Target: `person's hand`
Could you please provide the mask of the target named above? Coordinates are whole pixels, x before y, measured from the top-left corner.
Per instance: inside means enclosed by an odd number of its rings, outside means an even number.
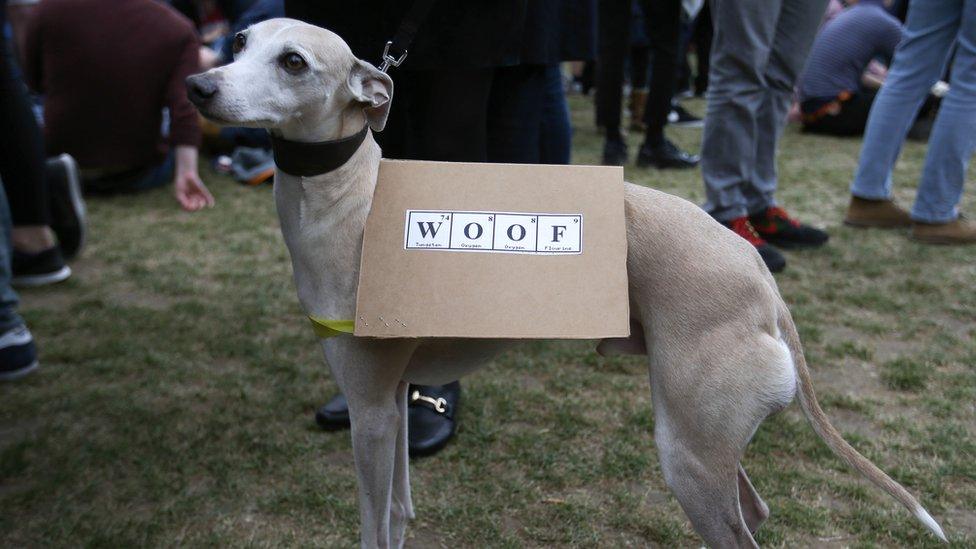
[[[198,155],[196,147],[181,145],[176,147],[175,158],[175,168],[174,193],[177,200],[186,211],[197,211],[206,207],[214,207],[214,198],[199,177],[198,168]]]
[[[184,210],[191,211],[197,211],[207,207],[213,207],[215,202],[213,197],[195,170],[186,172],[178,172],[174,182],[174,189],[176,198]]]

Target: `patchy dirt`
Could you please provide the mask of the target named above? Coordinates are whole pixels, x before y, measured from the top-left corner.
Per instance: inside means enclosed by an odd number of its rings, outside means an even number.
[[[964,533],[968,535],[976,535],[976,509],[970,509],[957,508],[950,509],[942,513],[943,519],[943,526],[947,533]]]

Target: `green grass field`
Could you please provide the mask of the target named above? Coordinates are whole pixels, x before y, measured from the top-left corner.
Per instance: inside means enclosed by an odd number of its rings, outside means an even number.
[[[219,204],[200,214],[181,213],[168,191],[90,201],[91,240],[69,283],[23,293],[22,311],[39,341],[43,368],[20,382],[0,385],[0,545],[7,547],[254,546],[356,546],[358,518],[349,434],[320,432],[312,413],[336,389],[298,306],[268,187],[244,188],[202,169]],[[908,240],[903,232],[857,231],[840,224],[860,141],[805,136],[790,127],[781,143],[779,198],[792,212],[829,230],[833,239],[825,249],[788,255],[789,267],[776,279],[796,318],[824,408],[853,444],[916,494],[942,524],[955,547],[976,547],[976,248],[923,247]],[[414,547],[698,547],[701,543],[662,481],[653,442],[646,367],[640,358],[600,358],[588,342],[536,342],[509,353],[465,381],[458,438],[442,454],[412,463],[413,489],[417,510],[408,545]],[[818,441],[795,405],[763,424],[743,462],[773,512],[757,539],[769,547],[936,547],[938,543],[899,506],[849,470]],[[702,202],[700,173],[628,169],[628,180]],[[573,97],[576,162],[598,163],[600,146],[588,100]],[[897,198],[910,205],[925,149],[909,143],[897,168]],[[699,148],[700,130],[672,130],[670,136],[693,151]],[[973,188],[963,208],[976,207]]]

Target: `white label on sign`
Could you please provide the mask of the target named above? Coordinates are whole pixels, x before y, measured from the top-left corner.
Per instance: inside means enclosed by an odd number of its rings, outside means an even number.
[[[571,214],[407,210],[405,222],[405,250],[426,250],[467,251],[505,253],[522,253],[544,255],[582,254],[582,214]]]

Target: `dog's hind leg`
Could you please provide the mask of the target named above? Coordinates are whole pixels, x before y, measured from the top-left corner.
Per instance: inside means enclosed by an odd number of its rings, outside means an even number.
[[[741,464],[739,464],[737,474],[738,490],[740,506],[744,519],[751,533],[755,534],[760,526],[769,517],[769,509],[766,503],[762,499],[753,486]]]
[[[659,399],[655,391],[655,440],[658,448],[664,479],[696,530],[710,548],[746,548],[757,547],[740,509],[737,481],[737,467],[741,450],[730,441],[727,433],[703,432],[686,424],[684,420],[674,421],[658,403]],[[716,418],[700,418],[707,422]]]
[[[396,450],[394,469],[390,531],[392,547],[398,548],[402,547],[405,541],[406,530],[408,521],[414,518],[414,514],[409,477],[409,464],[407,431],[408,421],[408,411],[407,407],[409,384],[401,381],[400,385],[397,391],[397,408],[400,415],[399,429],[397,433]]]
[[[784,406],[792,398],[793,381],[777,341],[770,337],[744,344],[752,338],[735,334],[713,334],[704,338],[687,339],[683,346],[658,341],[650,345],[652,393],[655,410],[655,438],[659,451],[664,478],[699,534],[710,547],[757,547],[750,531],[762,521],[765,506],[751,488],[739,464],[746,446],[759,425],[771,412]]]

